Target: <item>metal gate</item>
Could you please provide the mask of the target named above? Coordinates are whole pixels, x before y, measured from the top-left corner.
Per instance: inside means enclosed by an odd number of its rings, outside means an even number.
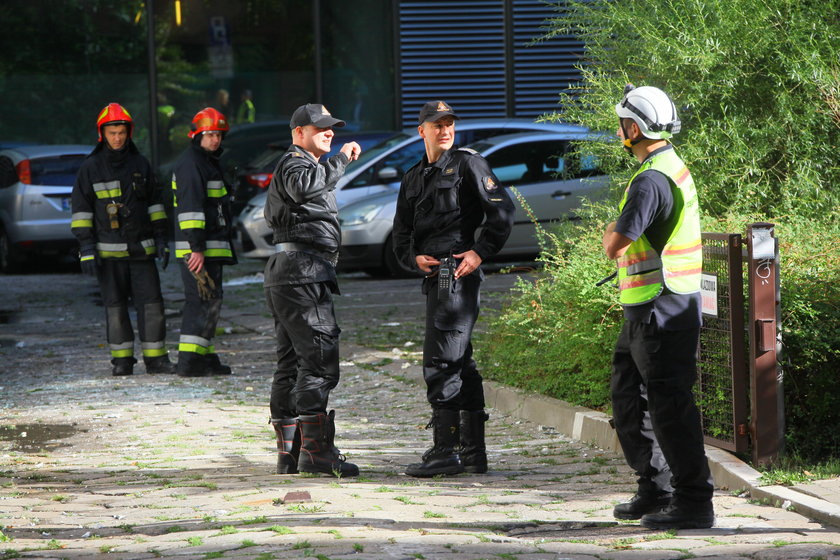
[[[703,233],[703,274],[702,279],[703,321],[699,346],[697,400],[700,409],[706,443],[741,454],[751,451],[754,462],[761,465],[772,462],[781,450],[783,437],[782,386],[776,358],[778,339],[778,307],[780,296],[778,285],[778,245],[773,233],[773,224],[759,223],[748,226],[746,240],[738,233]],[[748,298],[744,297],[744,277],[748,285]]]

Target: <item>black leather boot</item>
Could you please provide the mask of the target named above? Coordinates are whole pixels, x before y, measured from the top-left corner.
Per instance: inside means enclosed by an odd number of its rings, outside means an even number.
[[[646,514],[641,519],[640,524],[649,529],[658,530],[681,529],[703,529],[712,527],[715,521],[712,501],[700,503],[683,503],[672,501],[672,503],[659,512]]]
[[[327,474],[338,477],[352,477],[360,475],[357,465],[347,462],[344,457],[334,445],[335,430],[334,417],[335,413],[333,409],[329,414],[321,413],[313,415],[301,415],[298,420],[301,434],[301,445],[298,463],[298,470],[302,472]]]
[[[208,375],[229,375],[233,372],[230,367],[221,363],[217,354],[213,353],[210,353],[205,356],[207,371],[208,369]]]
[[[196,377],[207,376],[207,362],[205,356],[194,352],[189,352],[183,351],[179,353],[177,367],[177,375],[184,377]]]
[[[465,472],[470,473],[486,473],[488,469],[485,441],[485,422],[489,419],[489,415],[483,410],[475,411],[462,411],[460,413],[460,456]]]
[[[433,430],[433,436],[434,442],[433,447],[429,449],[423,454],[421,463],[410,464],[405,471],[407,475],[417,477],[431,477],[439,475],[454,475],[464,472],[464,468],[457,450],[460,443],[459,438],[459,411],[453,410],[435,409],[429,425]]]
[[[299,457],[301,446],[301,433],[298,424],[297,418],[284,418],[280,419],[271,419],[271,423],[275,430],[277,437],[278,458],[277,463],[277,474],[297,474]]]
[[[170,361],[168,355],[161,355],[163,356],[148,357],[144,357],[144,361],[147,374],[172,374],[176,373],[176,365]]]
[[[614,508],[613,514],[616,519],[629,520],[641,519],[645,514],[654,513],[660,511],[670,503],[672,495],[667,492],[652,493],[639,491],[627,502],[618,504]]]
[[[121,358],[113,358],[111,362],[113,366],[112,371],[112,376],[127,376],[133,374],[133,367],[137,360],[132,357],[123,357]]]

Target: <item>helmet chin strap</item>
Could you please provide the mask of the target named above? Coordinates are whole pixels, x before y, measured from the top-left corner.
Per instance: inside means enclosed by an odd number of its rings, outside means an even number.
[[[624,124],[623,120],[620,124],[624,138],[622,143],[625,151],[629,154],[633,155],[632,147],[640,142],[644,137],[639,138],[635,139],[630,139],[628,131]]]

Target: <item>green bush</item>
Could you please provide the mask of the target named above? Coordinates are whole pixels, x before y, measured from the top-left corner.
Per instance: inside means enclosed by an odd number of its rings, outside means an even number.
[[[597,217],[607,215],[606,208],[594,207],[588,213],[588,218],[582,223],[571,222],[560,225],[556,231],[545,234],[544,268],[534,281],[518,280],[508,306],[490,320],[487,332],[479,339],[479,357],[484,365],[483,375],[500,382],[545,394],[571,403],[594,408],[603,408],[609,405],[609,383],[611,354],[621,321],[621,308],[617,305],[616,290],[610,283],[596,288],[597,281],[613,272],[615,266],[603,256],[600,240],[606,221]]]
[[[714,217],[728,213],[773,216],[798,215],[820,219],[840,207],[840,158],[836,155],[840,140],[840,33],[827,32],[840,26],[840,0],[662,0],[654,2],[621,2],[598,0],[569,0],[558,5],[559,15],[552,23],[552,34],[576,33],[586,42],[582,86],[561,98],[560,107],[553,118],[586,125],[595,130],[615,131],[618,122],[613,110],[627,82],[661,87],[674,99],[683,122],[683,131],[674,140],[694,176],[703,209]],[[635,162],[617,150],[603,147],[604,167],[615,173],[635,166]]]

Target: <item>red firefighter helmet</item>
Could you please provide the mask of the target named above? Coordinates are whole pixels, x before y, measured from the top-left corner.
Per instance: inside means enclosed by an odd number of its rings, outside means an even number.
[[[229,131],[229,125],[225,116],[217,110],[211,107],[207,107],[198,112],[193,118],[188,136],[192,138],[201,133],[207,131],[217,131],[223,133]]]
[[[97,119],[97,127],[100,143],[102,140],[102,128],[106,125],[116,125],[123,124],[127,126],[129,139],[131,138],[133,130],[133,119],[124,107],[117,103],[110,103],[101,111]]]

